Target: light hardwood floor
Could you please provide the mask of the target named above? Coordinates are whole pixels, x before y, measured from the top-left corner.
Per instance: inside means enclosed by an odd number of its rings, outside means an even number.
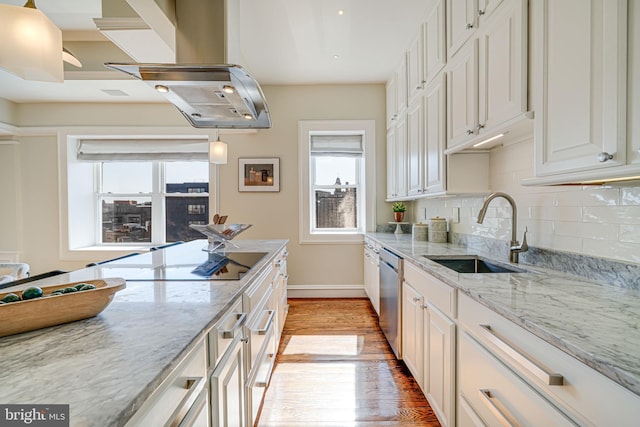
[[[440,426],[428,403],[403,362],[396,360],[378,325],[375,312],[367,299],[289,299],[290,307],[272,376],[257,425],[261,427],[276,427],[319,426],[326,427],[403,426]]]

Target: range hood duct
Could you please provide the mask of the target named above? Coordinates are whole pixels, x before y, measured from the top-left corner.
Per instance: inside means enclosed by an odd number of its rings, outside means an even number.
[[[228,15],[225,0],[176,0],[176,56],[179,64],[145,64],[106,63],[106,67],[123,72],[142,80],[161,93],[182,113],[192,126],[199,128],[245,129],[263,129],[271,127],[271,120],[266,101],[260,85],[243,67],[233,64],[226,64],[226,43],[225,38]]]

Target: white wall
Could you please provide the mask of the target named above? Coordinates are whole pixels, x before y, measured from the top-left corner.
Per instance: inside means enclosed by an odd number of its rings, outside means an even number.
[[[525,187],[520,185],[521,179],[533,177],[533,141],[524,142],[492,150],[491,156],[491,190],[507,192],[516,200],[518,212],[518,239],[522,240],[523,231],[528,227],[528,242],[530,246],[552,249],[640,264],[640,184],[626,184],[622,186],[575,186]],[[414,218],[422,219],[426,208],[428,218],[438,215],[449,219],[451,231],[508,241],[511,236],[511,208],[502,198],[492,201],[483,224],[476,224],[477,214],[483,203],[484,197],[455,197],[438,199],[424,199],[414,203]],[[452,222],[458,209],[460,213],[460,223]]]
[[[383,202],[386,182],[385,159],[385,87],[381,85],[314,86],[283,86],[263,87],[273,119],[273,128],[252,134],[224,135],[222,139],[228,143],[228,164],[219,168],[220,213],[229,215],[229,221],[255,224],[242,237],[254,239],[288,238],[290,284],[295,289],[316,288],[333,290],[329,293],[360,294],[363,280],[362,245],[299,245],[298,240],[298,120],[372,119],[376,121],[376,159],[378,203],[377,210],[383,218],[387,213],[387,205]],[[23,195],[21,211],[0,227],[0,251],[17,248],[20,238],[23,243],[21,259],[30,264],[33,274],[54,269],[76,269],[95,259],[65,261],[60,258],[59,203],[59,171],[56,128],[79,126],[156,126],[159,132],[163,126],[179,126],[187,123],[171,105],[147,104],[143,105],[85,104],[18,104],[12,112],[21,128],[35,135],[20,137],[20,144],[11,148],[0,145],[0,156],[11,155],[18,165],[18,192]],[[238,193],[238,157],[279,157],[281,162],[281,191],[277,193]],[[7,190],[4,179],[0,184],[0,194],[15,194],[12,189]],[[47,128],[45,135],[38,135],[41,128]],[[10,234],[18,229],[17,237]],[[11,174],[10,170],[1,173]]]

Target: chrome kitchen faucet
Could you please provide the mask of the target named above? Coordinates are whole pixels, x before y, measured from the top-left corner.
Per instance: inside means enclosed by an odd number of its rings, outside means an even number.
[[[488,196],[478,214],[477,223],[482,224],[489,204],[494,198],[501,197],[507,200],[511,206],[512,210],[512,235],[510,245],[510,262],[514,263],[518,263],[519,259],[519,253],[528,251],[527,239],[526,241],[527,228],[525,230],[522,244],[519,243],[517,239],[517,209],[516,204],[513,198],[507,194],[502,192],[494,192]]]

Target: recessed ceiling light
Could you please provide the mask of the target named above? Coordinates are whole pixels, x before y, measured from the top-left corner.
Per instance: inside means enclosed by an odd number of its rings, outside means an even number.
[[[161,85],[156,85],[155,88],[158,92],[165,93],[169,92],[169,88],[167,86]]]
[[[335,54],[333,55],[333,59],[335,59],[335,60],[339,59],[339,55]]]
[[[337,13],[341,16],[344,15],[344,11],[343,9],[339,9]]]
[[[233,86],[229,85],[226,85],[222,87],[223,91],[224,92],[230,94],[234,93],[235,92],[235,88]]]
[[[242,116],[246,119],[249,120],[253,119],[253,116],[251,114],[247,113],[246,113]]]

